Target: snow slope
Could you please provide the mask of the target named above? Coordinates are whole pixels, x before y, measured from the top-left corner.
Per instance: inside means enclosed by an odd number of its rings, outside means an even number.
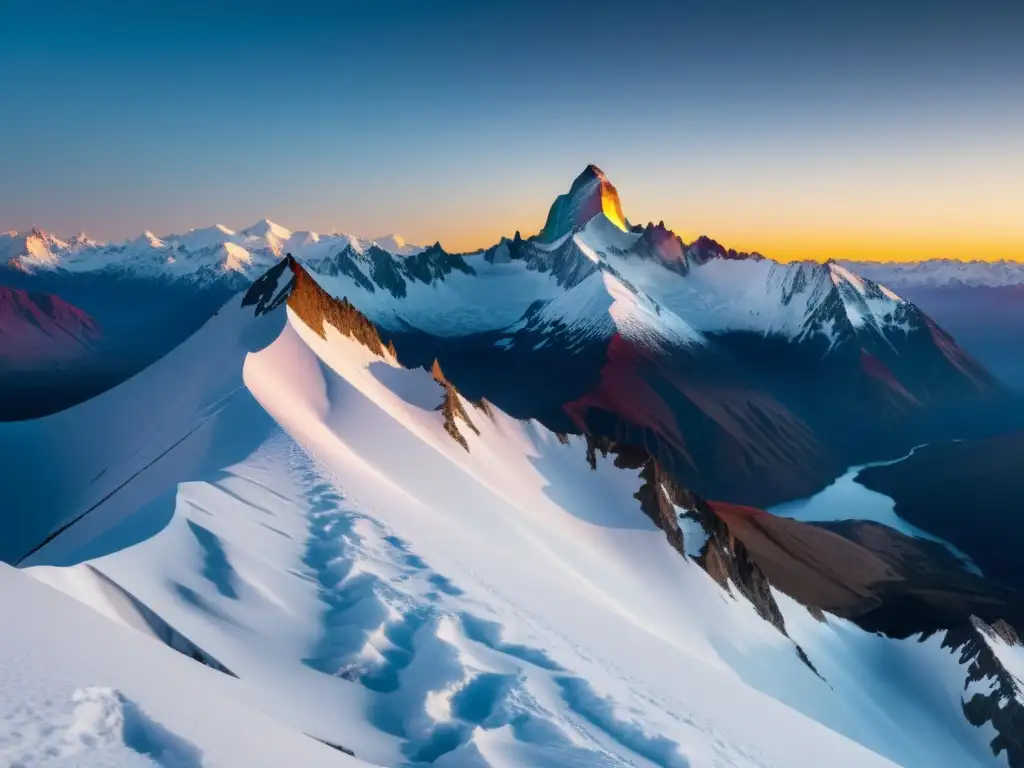
[[[133,630],[118,626],[84,605],[6,565],[0,563],[0,603],[9,617],[0,627],[0,764],[13,767],[78,766],[85,768],[116,766],[181,768],[296,765],[325,767],[365,765],[258,711],[247,702],[244,683],[210,669]]]
[[[547,303],[526,322],[525,328],[543,337],[565,334],[567,341],[567,349],[593,341],[607,339],[616,333],[628,340],[649,347],[672,349],[681,346],[707,343],[702,335],[671,312],[665,311],[648,297],[633,290],[619,278],[605,270],[597,270],[577,285],[570,288]]]
[[[468,451],[449,436],[437,409],[444,392],[425,370],[406,370],[327,326],[323,338],[283,308],[257,317],[235,299],[175,353],[101,397],[50,419],[0,427],[0,446],[19,445],[3,457],[15,471],[0,489],[26,520],[4,520],[5,542],[20,556],[32,540],[92,510],[22,562],[34,576],[65,591],[116,621],[183,647],[234,674],[247,704],[294,729],[353,750],[360,758],[383,765],[734,766],[872,766],[999,765],[978,735],[967,731],[955,697],[918,714],[912,696],[881,709],[873,697],[891,675],[878,656],[888,641],[852,646],[860,675],[821,679],[801,661],[792,642],[670,545],[633,499],[641,479],[601,458],[591,470],[580,438],[561,440],[540,426],[463,404],[476,429],[461,424]],[[906,678],[915,684],[962,675],[955,656],[915,656]],[[824,628],[810,661],[842,657],[843,649]],[[133,701],[140,695],[116,679],[92,679],[74,685],[116,688]],[[82,695],[100,709],[121,699],[92,692]],[[808,613],[790,604],[786,618],[798,628]]]

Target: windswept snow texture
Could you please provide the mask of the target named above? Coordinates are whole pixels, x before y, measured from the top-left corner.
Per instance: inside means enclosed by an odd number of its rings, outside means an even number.
[[[541,426],[464,404],[480,433],[465,429],[468,452],[444,431],[440,387],[426,370],[405,370],[328,326],[323,339],[284,307],[258,316],[236,298],[187,343],[146,371],[91,402],[39,422],[0,426],[0,446],[12,446],[0,493],[15,500],[18,524],[4,518],[5,557],[22,556],[28,572],[95,608],[105,629],[162,657],[113,670],[93,666],[37,698],[60,710],[41,719],[73,718],[75,690],[86,691],[91,723],[126,718],[130,701],[154,724],[147,742],[187,759],[200,749],[204,765],[263,765],[277,754],[263,741],[300,733],[354,751],[361,761],[390,766],[605,766],[716,767],[1001,765],[963,719],[957,692],[922,709],[915,694],[941,692],[964,674],[955,656],[937,654],[931,646],[895,645],[845,625],[819,625],[799,606],[788,604],[786,621],[794,626],[820,677],[802,661],[792,640],[761,619],[748,601],[722,589],[697,563],[675,551],[635,501],[639,475],[601,458],[591,470],[580,437],[564,442]],[[77,659],[131,657],[107,639],[62,631],[23,641],[40,658]],[[157,633],[139,604],[194,649],[238,677],[216,672],[145,639]],[[210,714],[223,701],[191,678],[210,679],[253,709],[257,723]],[[296,749],[275,765],[318,765],[325,750],[343,766],[347,757],[299,735],[309,754]],[[21,628],[2,627],[0,675],[20,668]],[[175,719],[160,697],[182,668],[193,700]],[[151,759],[128,739],[103,738],[118,755]],[[255,759],[217,758],[230,735]],[[827,663],[850,653],[856,676]],[[31,543],[62,527],[63,531],[39,548]],[[231,729],[245,724],[248,742]]]
[[[0,603],[13,619],[0,624],[0,765],[21,768],[114,768],[197,768],[249,766],[272,768],[287,765],[335,767],[364,765],[259,712],[248,704],[245,686],[127,628],[119,626],[81,604],[0,563]]]

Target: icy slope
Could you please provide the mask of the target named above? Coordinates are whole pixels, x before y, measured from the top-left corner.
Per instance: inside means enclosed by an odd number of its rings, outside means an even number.
[[[301,765],[330,767],[365,765],[251,708],[240,682],[206,667],[130,629],[122,628],[76,601],[0,563],[0,604],[10,618],[0,625],[0,765],[33,768],[49,766],[116,766],[180,768]]]
[[[555,298],[530,317],[523,327],[532,342],[541,337],[541,344],[554,342],[554,337],[562,337],[559,345],[570,351],[579,346],[608,339],[617,333],[630,342],[649,348],[664,349],[707,343],[703,336],[671,312],[663,311],[661,307],[608,271],[601,269]],[[509,346],[514,346],[516,341],[514,336]]]

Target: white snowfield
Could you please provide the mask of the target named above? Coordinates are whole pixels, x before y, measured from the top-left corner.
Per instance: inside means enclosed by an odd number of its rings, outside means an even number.
[[[565,444],[539,425],[464,405],[479,434],[458,420],[468,452],[443,430],[440,388],[427,371],[403,369],[328,327],[324,340],[285,308],[257,318],[235,298],[181,347],[125,383],[81,406],[35,422],[0,425],[0,498],[7,499],[0,535],[20,558],[56,529],[87,513],[21,562],[25,572],[0,569],[0,602],[11,619],[0,627],[0,755],[11,765],[307,766],[356,764],[353,759],[315,739],[345,748],[374,766],[721,768],[1006,766],[987,747],[993,734],[970,726],[960,710],[966,669],[932,640],[887,641],[832,618],[820,624],[801,606],[777,594],[792,640],[764,622],[746,600],[723,590],[691,559],[676,552],[637,506],[638,474],[601,459],[591,471],[580,438]],[[215,671],[165,646],[166,641],[238,677]],[[821,677],[799,659],[794,640],[805,650]]]
[[[0,602],[8,618],[0,626],[0,765],[16,768],[124,766],[178,768],[257,766],[357,766],[366,764],[326,746],[247,704],[244,683],[202,665],[139,633],[120,627],[79,602],[6,565],[0,563]]]

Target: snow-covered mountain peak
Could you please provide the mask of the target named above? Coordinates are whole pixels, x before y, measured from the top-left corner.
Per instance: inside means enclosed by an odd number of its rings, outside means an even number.
[[[286,228],[266,218],[264,218],[254,224],[240,231],[241,235],[248,237],[263,238],[268,239],[272,238],[279,241],[286,241],[294,234]]]
[[[67,241],[68,249],[75,250],[85,248],[96,247],[102,245],[102,243],[89,237],[85,232],[79,232]]]
[[[829,260],[826,264],[833,283],[838,286],[845,284],[850,286],[860,294],[866,296],[880,294],[891,301],[902,303],[903,299],[894,292],[884,286],[865,279],[833,260]]]
[[[145,248],[163,249],[167,246],[160,238],[151,231],[147,230],[141,235],[134,239],[129,241],[129,245]]]
[[[414,255],[426,249],[422,246],[408,243],[401,235],[391,233],[379,237],[373,238],[372,242],[382,249],[395,254],[405,256]]]
[[[648,296],[635,288],[602,263],[582,280],[554,298],[535,313],[526,324],[526,338],[535,341],[539,335],[541,346],[551,343],[556,338],[562,339],[571,348],[598,340],[608,339],[617,334],[628,341],[653,349],[671,348],[706,343],[702,334],[676,315],[664,309]]]
[[[169,235],[163,240],[184,246],[189,250],[197,250],[221,245],[225,242],[232,241],[239,239],[234,231],[220,224],[207,227],[192,229],[182,234]]]
[[[548,242],[553,241],[583,227],[596,216],[603,213],[618,229],[628,232],[629,226],[622,210],[617,191],[600,168],[591,164],[574,180],[568,192],[557,197],[550,210],[541,237]]]
[[[0,261],[23,271],[32,271],[38,268],[49,268],[57,265],[70,248],[68,243],[37,227],[33,227],[29,232],[10,232],[0,235]]]

